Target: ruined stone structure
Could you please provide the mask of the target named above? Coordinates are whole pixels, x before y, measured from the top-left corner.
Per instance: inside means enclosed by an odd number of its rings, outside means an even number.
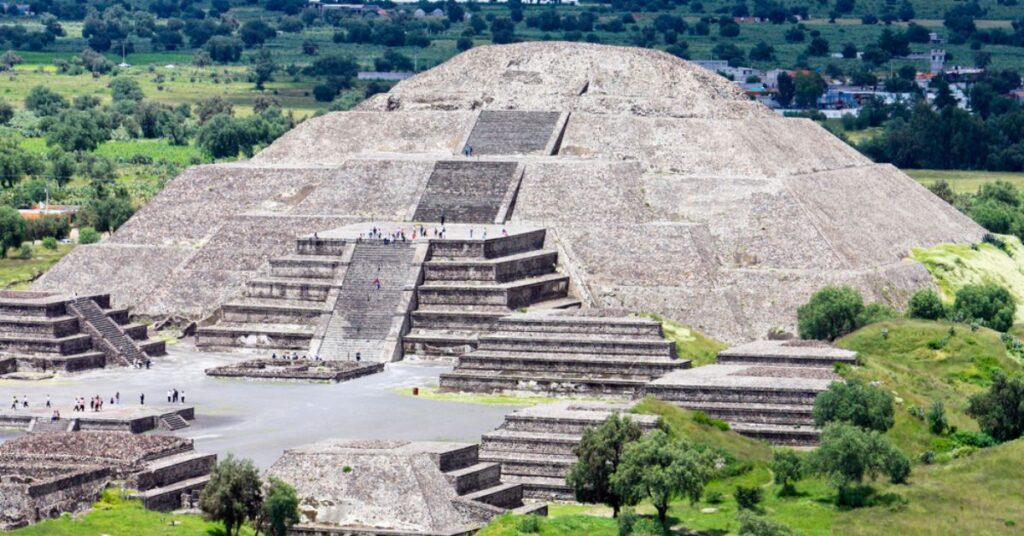
[[[230,378],[275,379],[284,380],[327,381],[340,382],[383,371],[384,366],[383,362],[358,363],[354,361],[331,360],[327,361],[272,359],[253,359],[205,370],[206,375]]]
[[[215,455],[196,453],[191,440],[163,435],[137,435],[121,432],[79,432],[73,433],[33,434],[0,444],[0,530],[8,530],[60,515],[65,512],[74,513],[88,508],[106,486],[114,481],[123,482],[127,488],[138,490],[138,496],[148,508],[164,510],[179,508],[182,493],[190,493],[203,488],[216,461]]]
[[[788,341],[760,341],[731,348],[720,353],[716,364],[671,373],[648,384],[643,392],[687,409],[698,410],[729,423],[732,429],[744,435],[786,445],[808,446],[817,444],[819,432],[813,425],[812,409],[816,396],[832,382],[842,380],[833,370],[836,363],[856,365],[856,353],[832,347],[817,341],[792,340]]]
[[[75,413],[65,413],[59,420],[52,420],[52,410],[41,404],[37,404],[28,408],[10,409],[6,407],[0,407],[0,427],[23,430],[29,433],[71,432],[82,431],[114,431],[140,434],[156,430],[173,431],[188,427],[195,418],[194,407],[153,404],[144,406],[126,405],[111,405],[101,412]]]
[[[900,302],[914,289],[932,284],[924,267],[905,259],[910,248],[980,240],[984,230],[893,167],[874,164],[810,120],[778,117],[721,77],[662,52],[574,43],[526,43],[477,47],[364,102],[354,111],[332,113],[304,122],[247,162],[190,167],[104,243],[77,248],[33,285],[36,290],[110,292],[116,306],[134,306],[140,315],[205,318],[249,290],[248,298],[263,299],[263,292],[284,292],[287,300],[305,301],[336,289],[338,278],[326,275],[303,296],[289,295],[285,285],[260,280],[284,261],[270,261],[293,250],[296,237],[352,224],[446,220],[450,223],[508,223],[546,230],[545,242],[583,307],[609,307],[659,313],[726,341],[740,342],[763,338],[772,328],[793,329],[796,307],[824,284],[846,284],[859,288],[869,300]],[[296,302],[295,315],[317,316],[317,308]],[[310,343],[318,334],[312,329],[294,344]],[[465,146],[474,147],[473,157],[462,156]]]
[[[111,307],[109,295],[103,294],[77,298],[51,293],[12,291],[2,291],[0,295],[0,376],[17,377],[22,373],[72,372],[109,365],[129,365],[165,354],[165,343],[161,340],[149,339],[147,326],[136,323],[130,323],[127,309]]]
[[[500,464],[479,461],[477,444],[362,440],[346,441],[332,440],[288,450],[268,471],[268,476],[280,478],[295,487],[300,500],[300,523],[291,529],[290,534],[309,536],[332,534],[364,535],[393,534],[453,535],[472,534],[494,517],[510,510],[520,513],[547,513],[544,505],[522,505],[523,488],[516,483],[503,483]]]
[[[533,406],[517,410],[506,415],[504,423],[496,430],[483,435],[479,458],[484,461],[500,463],[504,481],[522,484],[525,498],[540,500],[574,500],[573,492],[565,482],[565,476],[577,459],[574,450],[581,440],[584,429],[600,425],[614,412],[627,413],[633,404],[627,403],[608,403],[567,401]],[[629,418],[646,430],[654,429],[658,418],[649,415],[630,414]]]

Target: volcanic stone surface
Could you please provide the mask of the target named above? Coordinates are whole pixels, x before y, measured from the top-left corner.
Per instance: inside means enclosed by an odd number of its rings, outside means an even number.
[[[412,221],[438,161],[516,162],[523,169],[510,222],[545,227],[586,307],[611,307],[659,313],[733,343],[763,338],[772,328],[794,329],[796,307],[824,284],[844,284],[859,288],[867,299],[901,304],[913,290],[933,284],[924,267],[905,258],[911,248],[980,240],[985,231],[892,166],[875,164],[808,119],[782,118],[746,98],[729,80],[659,51],[551,42],[477,47],[366,101],[352,111],[331,113],[304,122],[247,162],[190,167],[104,243],[77,248],[33,285],[34,290],[110,292],[118,306],[133,306],[137,315],[206,317],[263,270],[269,257],[290,252],[298,235],[368,221]],[[483,113],[495,111],[472,137],[486,150],[469,158],[461,154]],[[538,121],[512,112],[557,112]]]

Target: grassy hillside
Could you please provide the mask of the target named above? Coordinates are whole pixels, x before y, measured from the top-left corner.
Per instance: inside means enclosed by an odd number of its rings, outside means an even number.
[[[946,180],[955,193],[975,193],[985,183],[997,181],[1007,181],[1020,188],[1024,187],[1024,173],[980,171],[946,170],[918,169],[904,169],[903,171],[915,180],[925,186],[929,186],[940,180]],[[847,133],[848,136],[853,133]]]
[[[728,345],[679,323],[656,314],[647,314],[642,315],[661,322],[664,336],[676,343],[677,357],[684,359],[691,359],[694,367],[714,362],[718,352],[727,348]]]
[[[1024,246],[1018,238],[1012,236],[998,235],[1007,245],[1007,251],[986,243],[973,245],[965,244],[943,244],[930,248],[915,248],[911,253],[910,257],[924,265],[934,279],[944,299],[951,302],[957,289],[971,283],[993,282],[1007,288],[1019,303],[1024,303]],[[1017,308],[1017,322],[1024,322],[1024,308]]]
[[[924,419],[912,415],[915,408],[925,413],[935,400],[943,401],[950,424],[961,430],[977,431],[977,424],[965,414],[968,397],[988,387],[992,370],[999,368],[1013,372],[1022,370],[1019,358],[1008,354],[998,332],[983,328],[973,332],[968,325],[914,320],[894,320],[870,325],[839,340],[838,345],[858,352],[862,364],[847,375],[879,383],[897,398],[896,425],[888,433],[909,455],[915,456],[926,450],[942,453],[954,448],[948,439],[930,434]]]

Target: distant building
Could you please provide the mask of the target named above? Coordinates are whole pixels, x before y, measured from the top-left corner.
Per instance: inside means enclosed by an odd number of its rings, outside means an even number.
[[[763,80],[765,75],[761,70],[753,68],[740,66],[734,67],[729,65],[727,61],[721,60],[697,60],[693,62],[706,69],[720,74],[738,83],[746,83],[747,79],[753,76]]]
[[[929,57],[930,73],[935,74],[941,73],[943,71],[946,57],[946,51],[941,49],[931,49]]]
[[[6,15],[27,17],[32,16],[35,14],[31,9],[31,5],[26,4],[0,3],[0,12]]]
[[[80,207],[76,205],[54,205],[38,204],[26,209],[19,209],[18,211],[24,219],[29,220],[39,219],[45,217],[61,217],[67,219],[69,224],[74,214],[78,212]]]

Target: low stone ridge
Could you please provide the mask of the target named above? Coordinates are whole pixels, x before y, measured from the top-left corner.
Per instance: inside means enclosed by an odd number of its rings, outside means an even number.
[[[192,440],[165,435],[138,435],[121,432],[75,432],[28,435],[0,444],[0,530],[7,530],[86,509],[98,498],[103,489],[115,481],[123,481],[126,488],[138,490],[138,496],[148,508],[169,510],[181,507],[183,494],[191,497],[198,494],[209,478],[217,456],[197,453],[193,449]]]
[[[248,360],[206,370],[205,373],[210,376],[259,379],[269,379],[341,382],[380,372],[384,369],[384,362],[364,362],[329,360],[318,361],[307,359],[294,360],[281,358],[282,359],[260,359]]]
[[[980,241],[985,230],[892,166],[875,164],[810,120],[780,117],[747,97],[727,79],[660,51],[579,43],[536,42],[476,47],[361,103],[356,110],[331,113],[302,123],[249,161],[189,168],[103,243],[77,248],[32,285],[34,290],[111,294],[116,306],[133,306],[139,315],[206,318],[262,274],[268,259],[288,253],[296,237],[345,225],[379,221],[428,223],[439,219],[511,223],[544,229],[583,306],[659,313],[724,341],[738,343],[761,339],[777,329],[795,330],[797,308],[823,285],[851,285],[871,300],[902,305],[913,291],[934,284],[922,265],[905,259],[911,248]],[[487,153],[467,158],[460,153],[473,140]],[[535,150],[556,113],[559,117],[543,151]]]
[[[365,440],[331,440],[288,450],[268,471],[268,475],[282,479],[295,487],[299,497],[301,521],[289,533],[305,535],[331,533],[360,534],[472,534],[495,516],[510,510],[523,509],[521,485],[502,483],[500,468],[496,463],[479,463],[477,446],[472,444]]]
[[[441,375],[440,386],[442,390],[478,392],[526,392],[559,395],[609,396],[630,398],[640,393],[647,382],[676,370],[689,368],[690,360],[676,359],[674,343],[663,338],[660,323],[649,319],[560,315],[524,314],[502,318],[494,324],[493,331],[480,336],[476,351],[460,356],[456,370]]]
[[[77,298],[54,293],[6,291],[0,296],[0,375],[14,376],[29,373],[43,373],[39,377],[56,372],[73,372],[110,365],[133,365],[166,353],[164,341],[148,338],[148,328],[142,324],[130,323],[128,310],[111,308],[109,295],[103,294]]]
[[[577,459],[573,451],[579,443],[586,428],[600,425],[615,412],[626,414],[632,408],[632,403],[615,403],[563,401],[519,409],[506,415],[505,420],[499,428],[483,435],[479,459],[488,462],[500,463],[504,481],[522,483],[525,497],[531,499],[569,501],[574,500],[574,494],[565,481],[565,476]],[[629,418],[648,431],[658,423],[655,416],[630,414]]]
[[[819,432],[813,425],[812,411],[815,398],[833,382],[843,379],[832,370],[837,363],[857,364],[857,353],[815,342],[795,341],[759,341],[727,349],[719,353],[717,364],[671,373],[648,384],[643,393],[688,409],[700,411],[729,423],[733,430],[748,436],[786,445],[809,446],[817,444]]]

